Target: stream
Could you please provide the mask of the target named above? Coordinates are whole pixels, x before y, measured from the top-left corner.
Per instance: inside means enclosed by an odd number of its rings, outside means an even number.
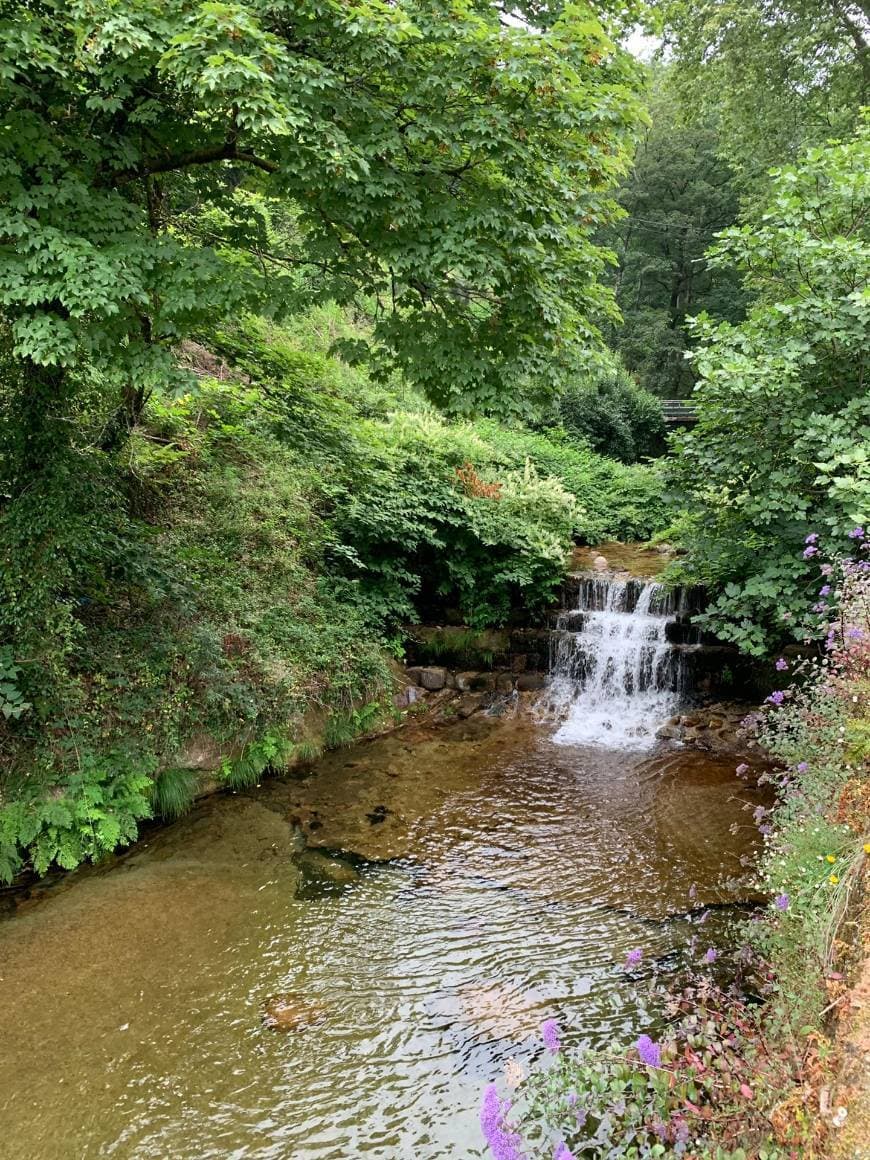
[[[744,808],[761,800],[734,777],[734,763],[691,750],[656,746],[649,726],[617,749],[605,733],[593,745],[583,731],[523,711],[510,720],[482,714],[438,728],[417,721],[394,734],[327,755],[311,767],[244,793],[212,796],[174,825],[155,830],[122,858],[69,876],[0,924],[0,1156],[16,1160],[244,1158],[248,1160],[463,1160],[484,1155],[477,1116],[482,1089],[513,1058],[525,1065],[541,1054],[540,1023],[557,1017],[569,1044],[633,1035],[654,1025],[643,1001],[652,972],[667,978],[714,946],[727,949],[732,910],[718,905],[699,923],[704,906],[740,900],[740,857],[753,852],[756,832]],[[288,1032],[263,1022],[264,1005],[278,995],[296,1022]],[[625,969],[628,950],[642,948],[641,967]],[[354,855],[331,861],[311,848]],[[624,624],[615,647],[626,653]],[[651,672],[637,657],[633,672]]]

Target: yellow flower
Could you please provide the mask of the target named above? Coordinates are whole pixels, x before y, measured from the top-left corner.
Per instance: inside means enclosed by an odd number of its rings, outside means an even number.
[[[870,842],[863,844],[863,850],[865,854],[870,855]]]
[[[832,873],[829,877],[829,882],[833,885],[839,884],[839,877]]]
[[[835,863],[836,859],[834,855],[830,854],[826,856],[826,861],[831,864]]]

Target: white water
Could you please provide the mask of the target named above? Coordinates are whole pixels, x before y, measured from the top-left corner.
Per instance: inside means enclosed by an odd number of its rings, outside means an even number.
[[[682,654],[668,643],[665,628],[679,610],[675,597],[656,582],[624,581],[596,578],[581,583],[577,610],[562,612],[557,623],[549,701],[563,722],[553,738],[559,744],[604,746],[617,749],[642,750],[654,745],[656,730],[677,710],[685,682]]]

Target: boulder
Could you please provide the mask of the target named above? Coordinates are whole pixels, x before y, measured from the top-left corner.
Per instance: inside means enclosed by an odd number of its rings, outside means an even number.
[[[445,688],[447,681],[447,670],[442,667],[428,667],[420,669],[418,683],[424,688],[431,691],[437,691]]]
[[[271,996],[263,1002],[261,1009],[261,1018],[264,1026],[272,1030],[285,1033],[302,1031],[322,1021],[325,1017],[324,1009],[296,994],[290,992]]]
[[[607,571],[609,568],[609,564],[607,558],[602,555],[598,555],[593,558],[592,565],[593,569],[600,572]]]
[[[547,679],[546,675],[541,673],[523,673],[517,677],[516,684],[517,690],[521,692],[536,692],[542,690],[546,687]]]
[[[514,687],[514,678],[511,673],[503,672],[497,675],[496,682],[496,691],[501,692],[508,693],[513,691]]]
[[[456,672],[454,680],[456,689],[462,692],[468,692],[474,687],[474,683],[480,674],[475,671],[466,671],[462,672]]]
[[[416,685],[410,685],[394,697],[394,704],[399,709],[404,709],[424,699],[427,691]]]

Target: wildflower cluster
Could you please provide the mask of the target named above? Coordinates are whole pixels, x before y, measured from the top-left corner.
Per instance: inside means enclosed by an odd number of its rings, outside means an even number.
[[[781,794],[772,816],[762,866],[764,885],[774,899],[768,921],[753,925],[750,938],[757,952],[771,965],[769,1018],[784,1023],[783,1035],[822,1030],[822,1015],[844,990],[842,963],[843,944],[837,938],[844,915],[866,873],[870,828],[870,609],[870,542],[865,527],[857,526],[849,534],[856,550],[853,558],[826,557],[817,535],[806,546],[817,548],[822,579],[815,635],[822,640],[822,650],[792,665],[793,683],[754,723],[763,747],[782,763],[774,777]]]
[[[669,1027],[658,1039],[643,1033],[631,1047],[614,1044],[607,1050],[547,1051],[546,1060],[522,1084],[515,1123],[506,1127],[505,1117],[512,1106],[499,1098],[494,1084],[485,1091],[482,1120],[491,1155],[499,1160],[573,1160],[580,1157],[684,1157],[715,1156],[719,1160],[743,1160],[763,1153],[773,1160],[790,1155],[777,1145],[776,1134],[764,1109],[768,1092],[773,1098],[793,1081],[804,1062],[790,1055],[772,1056],[765,1052],[753,1008],[720,991],[708,977],[668,1000]]]

